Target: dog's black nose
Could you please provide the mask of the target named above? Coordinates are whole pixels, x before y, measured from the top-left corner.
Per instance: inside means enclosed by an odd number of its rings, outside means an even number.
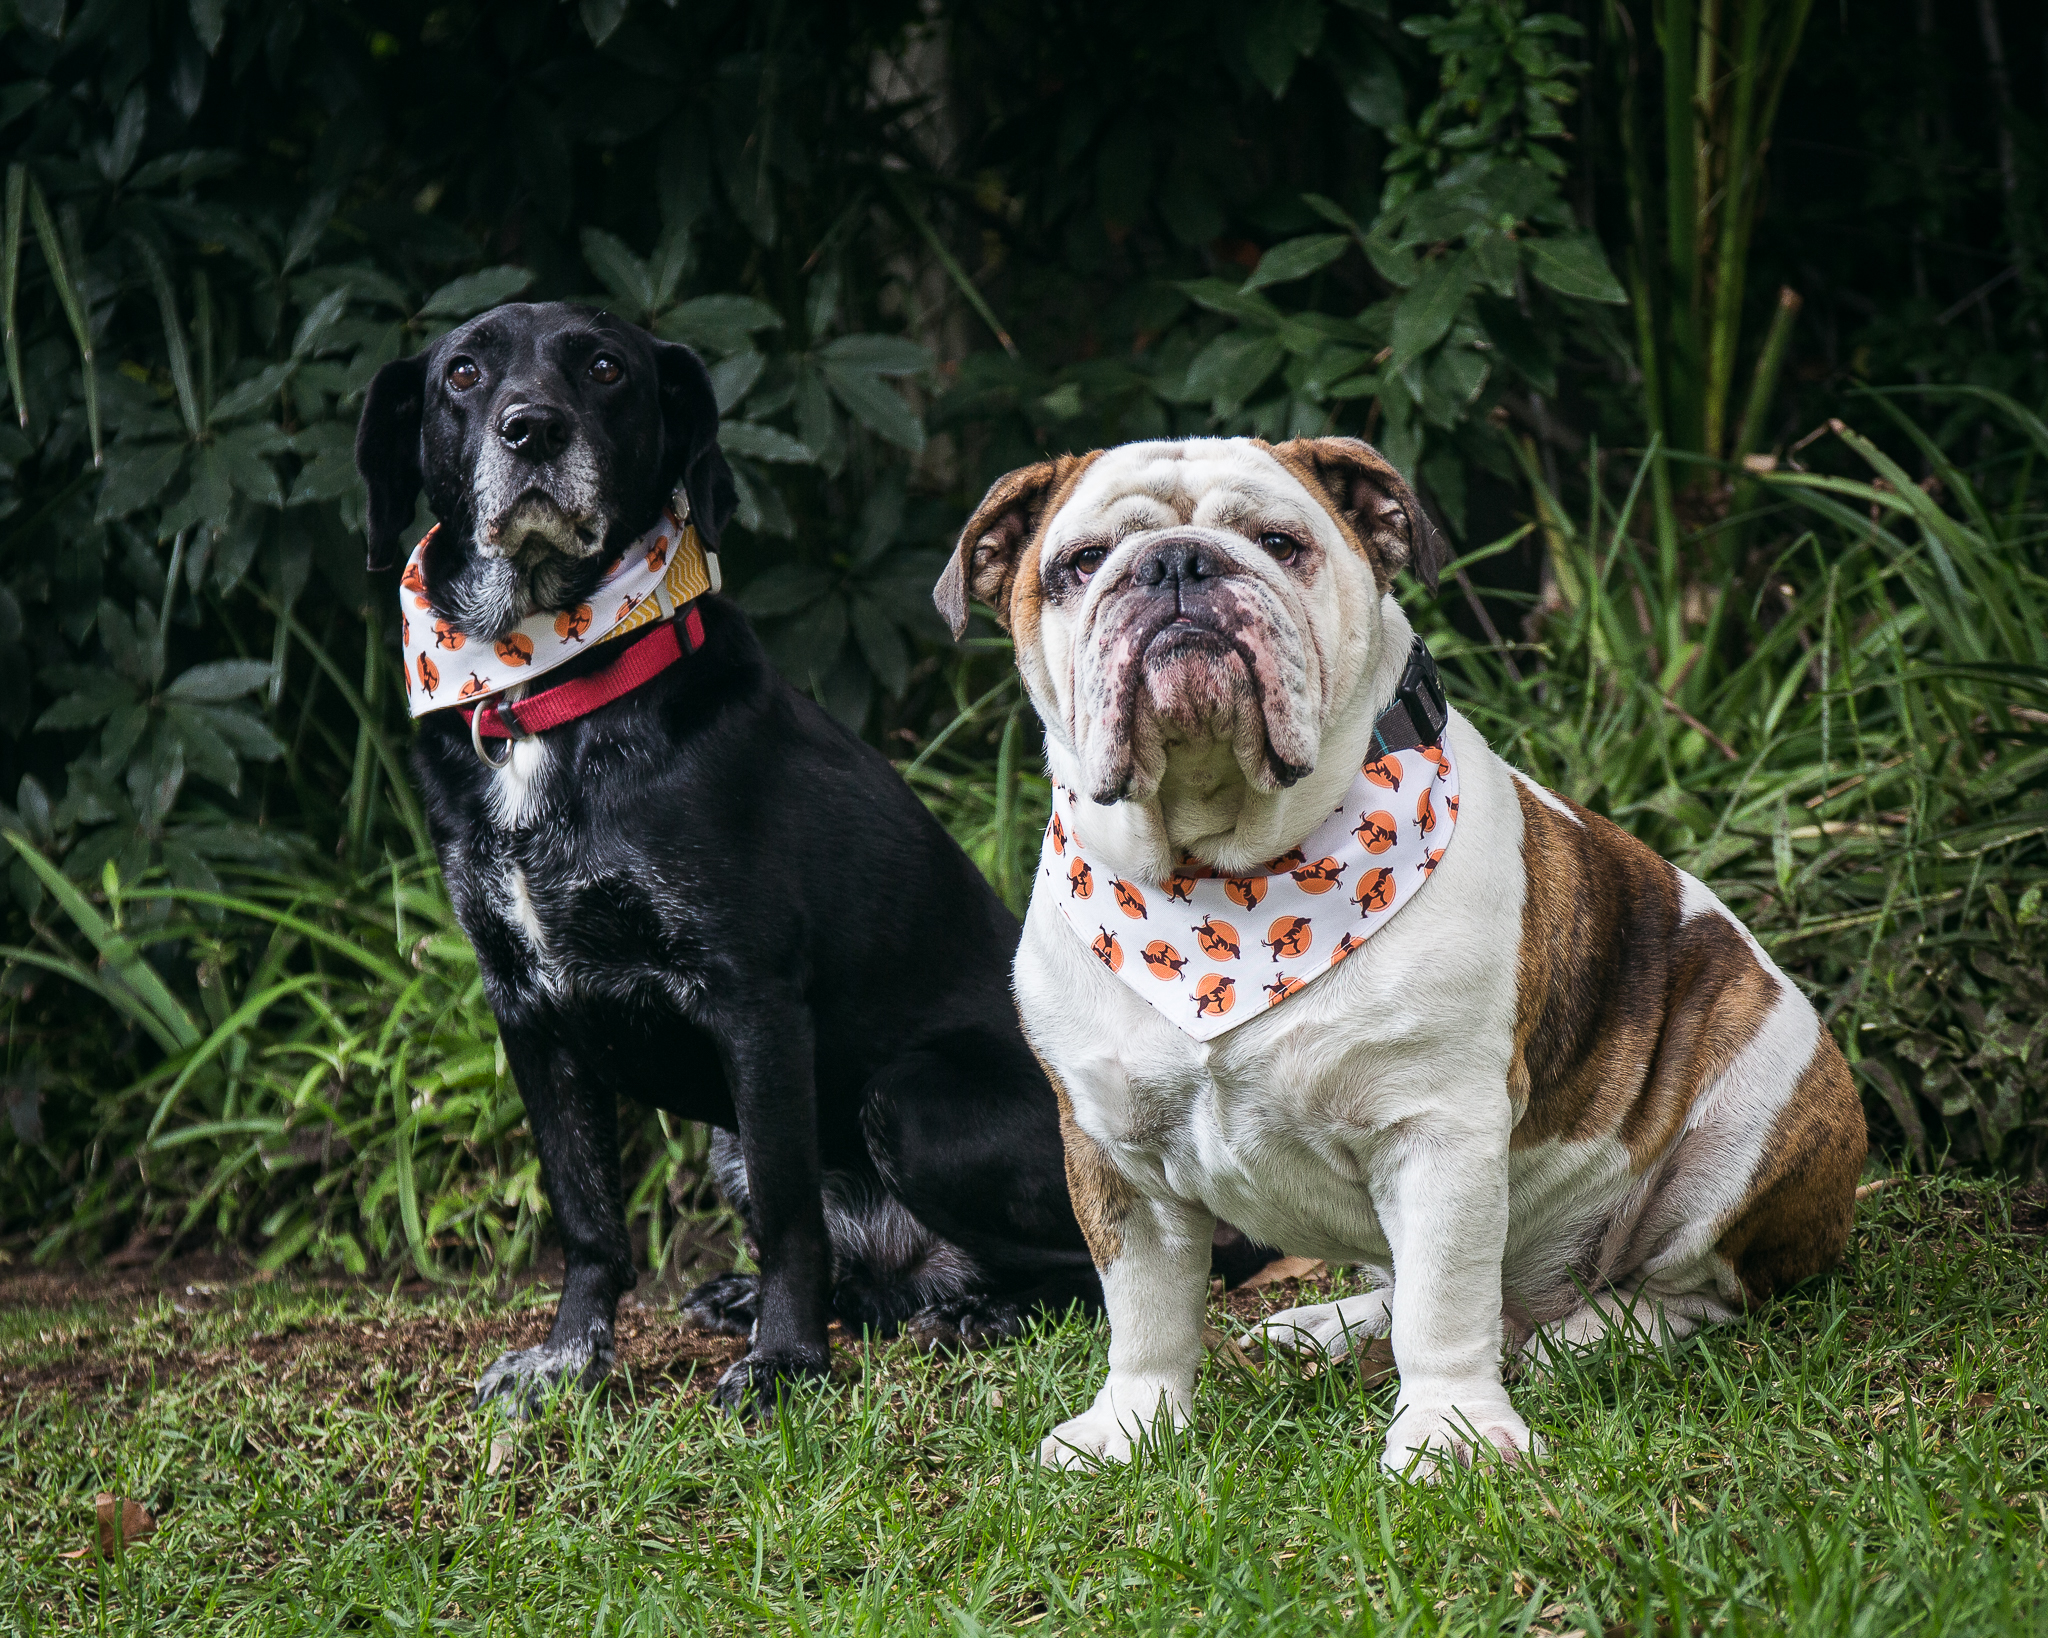
[[[1134,577],[1137,583],[1148,588],[1177,591],[1203,581],[1217,578],[1226,572],[1226,564],[1215,548],[1200,540],[1168,539],[1148,548],[1136,567]]]
[[[500,419],[497,431],[501,442],[508,450],[534,461],[550,460],[562,453],[569,441],[568,421],[561,411],[551,406],[524,404],[510,407]]]

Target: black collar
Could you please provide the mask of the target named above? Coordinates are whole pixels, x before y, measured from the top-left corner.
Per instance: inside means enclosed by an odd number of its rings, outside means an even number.
[[[1440,741],[1448,722],[1448,702],[1433,659],[1421,637],[1415,637],[1393,702],[1375,721],[1373,743],[1377,754],[1434,745]]]

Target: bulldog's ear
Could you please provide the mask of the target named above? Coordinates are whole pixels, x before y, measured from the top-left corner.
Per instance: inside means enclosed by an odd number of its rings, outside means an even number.
[[[421,443],[426,353],[384,364],[373,378],[365,398],[356,436],[355,462],[368,491],[366,567],[373,572],[393,568],[403,533],[411,524],[422,484]]]
[[[706,548],[715,551],[738,502],[735,483],[718,441],[719,411],[714,390],[700,357],[690,348],[677,343],[655,342],[666,459],[670,460],[690,503],[691,520]]]
[[[1275,446],[1274,454],[1302,476],[1312,477],[1361,544],[1383,586],[1391,581],[1396,570],[1405,567],[1435,593],[1440,572],[1450,556],[1446,545],[1412,490],[1378,451],[1360,439],[1333,436],[1297,439]]]
[[[1008,602],[1023,551],[1047,516],[1049,503],[1062,496],[1095,455],[1063,455],[1014,471],[997,480],[963,528],[953,556],[933,590],[934,603],[957,639],[967,630],[969,598],[981,600],[996,611],[999,622],[1008,628]]]

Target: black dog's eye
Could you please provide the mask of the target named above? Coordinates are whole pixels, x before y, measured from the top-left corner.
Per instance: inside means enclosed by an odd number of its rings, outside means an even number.
[[[591,378],[599,383],[608,385],[617,381],[622,373],[621,366],[609,355],[600,354],[590,364],[588,372]]]
[[[445,379],[450,388],[458,392],[466,391],[479,381],[481,373],[474,361],[466,357],[458,357],[450,362],[445,373]]]
[[[1088,546],[1074,553],[1068,561],[1070,567],[1079,579],[1086,582],[1109,554],[1109,548],[1101,546]]]
[[[1290,563],[1300,550],[1300,544],[1293,536],[1277,531],[1268,531],[1258,536],[1258,544],[1277,561],[1283,564]]]

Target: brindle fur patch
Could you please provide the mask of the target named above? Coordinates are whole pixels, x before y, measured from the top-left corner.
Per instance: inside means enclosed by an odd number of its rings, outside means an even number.
[[[1515,1148],[1612,1135],[1624,1144],[1638,1167],[1653,1159],[1679,1131],[1696,1097],[1721,1074],[1755,1035],[1777,999],[1777,987],[1728,918],[1706,913],[1681,922],[1680,884],[1675,869],[1619,827],[1573,804],[1579,825],[1542,802],[1518,780],[1526,884],[1510,1093],[1524,1113],[1513,1136]]]
[[[1107,1270],[1123,1253],[1123,1226],[1138,1202],[1138,1193],[1075,1119],[1071,1100],[1060,1078],[1041,1057],[1040,1062],[1058,1104],[1071,1203],[1098,1272]]]
[[[1721,1237],[1716,1249],[1731,1262],[1751,1302],[1761,1301],[1833,1266],[1842,1257],[1853,1213],[1855,1186],[1867,1153],[1867,1126],[1851,1072],[1831,1033],[1823,1028],[1792,1096],[1774,1124],[1748,1198]]]

